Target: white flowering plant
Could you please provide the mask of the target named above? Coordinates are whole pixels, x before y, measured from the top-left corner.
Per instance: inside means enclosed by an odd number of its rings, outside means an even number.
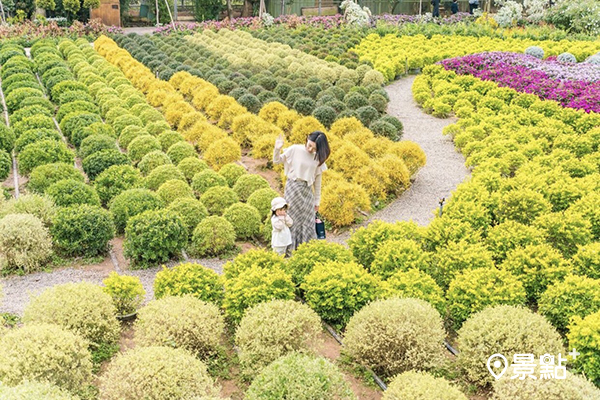
[[[515,26],[519,20],[523,18],[523,6],[517,2],[510,0],[502,1],[502,6],[494,18],[498,25],[502,27],[506,27]]]
[[[361,7],[359,4],[352,0],[345,0],[340,4],[340,8],[344,11],[344,19],[348,25],[363,26],[368,26],[371,22],[371,11],[366,7]]]

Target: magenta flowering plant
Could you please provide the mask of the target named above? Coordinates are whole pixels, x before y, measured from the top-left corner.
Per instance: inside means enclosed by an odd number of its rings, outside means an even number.
[[[539,60],[534,57],[516,53],[490,52],[443,60],[439,63],[447,70],[451,70],[461,75],[471,75],[480,79],[493,81],[502,87],[508,87],[524,93],[534,94],[543,99],[557,101],[565,107],[585,110],[587,112],[600,112],[600,67],[592,64],[569,64],[556,61]]]

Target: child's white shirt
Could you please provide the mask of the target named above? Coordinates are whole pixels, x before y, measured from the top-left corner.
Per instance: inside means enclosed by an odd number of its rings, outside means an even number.
[[[272,227],[272,247],[278,247],[287,246],[292,243],[291,232],[289,227],[292,227],[293,221],[289,215],[281,216],[273,215],[271,219]]]

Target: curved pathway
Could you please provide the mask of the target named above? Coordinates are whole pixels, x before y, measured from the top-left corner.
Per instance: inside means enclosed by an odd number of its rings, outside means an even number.
[[[412,220],[423,226],[428,224],[434,217],[439,207],[439,200],[443,198],[448,199],[452,191],[471,174],[465,166],[465,160],[462,154],[456,151],[453,143],[450,137],[442,135],[443,128],[455,122],[455,118],[440,119],[424,113],[413,99],[411,89],[415,76],[409,76],[393,83],[385,88],[390,98],[387,113],[400,119],[404,126],[403,140],[409,140],[418,144],[423,150],[427,157],[426,165],[418,173],[411,187],[397,199],[383,209],[369,216],[370,217],[359,225],[364,226],[375,220],[381,220],[386,222],[407,221]],[[330,240],[344,244],[350,235],[351,230],[338,235],[332,235]]]
[[[413,220],[421,225],[426,225],[434,216],[440,197],[448,198],[452,190],[468,176],[469,172],[464,165],[464,157],[455,150],[451,139],[442,135],[442,129],[455,121],[451,119],[438,119],[424,113],[413,100],[411,91],[414,75],[400,80],[386,87],[390,100],[388,113],[399,118],[405,126],[403,139],[414,141],[425,151],[427,158],[426,166],[420,171],[410,189],[385,208],[373,214],[359,226],[363,226],[374,220],[393,222],[401,220]],[[58,284],[70,282],[87,281],[100,284],[113,267],[105,263],[83,268],[65,268],[48,273],[42,272],[3,279],[4,300],[0,306],[0,312],[7,312],[22,314],[31,294],[38,293],[48,287]],[[154,298],[152,288],[155,275],[162,267],[156,267],[145,270],[128,270],[126,274],[139,276],[147,292],[146,300]],[[220,273],[226,260],[216,259],[194,260]],[[349,230],[338,235],[328,234],[328,240],[345,244],[350,234]]]

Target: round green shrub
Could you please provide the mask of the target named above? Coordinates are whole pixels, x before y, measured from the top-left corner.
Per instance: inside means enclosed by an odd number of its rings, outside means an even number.
[[[570,319],[576,316],[581,318],[600,310],[600,280],[574,275],[568,275],[549,286],[545,292],[541,294],[539,301],[539,312],[543,315],[561,332],[566,332]]]
[[[283,400],[288,398],[298,400],[324,400],[328,399],[345,400],[356,400],[357,398],[337,367],[328,360],[298,353],[292,353],[278,359],[265,368],[253,381],[246,393],[245,400]]]
[[[100,174],[111,166],[120,165],[127,165],[131,163],[127,155],[122,153],[118,150],[114,149],[108,149],[96,152],[83,159],[82,163],[82,167],[89,179],[93,181]]]
[[[65,143],[49,139],[45,139],[35,143],[30,144],[21,151],[18,156],[18,160],[19,172],[24,175],[28,175],[33,169],[39,166],[52,163],[60,163],[73,164],[75,157],[73,151],[69,149]]]
[[[124,128],[118,138],[118,142],[120,147],[124,149],[127,149],[130,143],[136,138],[140,136],[144,136],[149,134],[149,132],[143,128],[139,126],[132,125]]]
[[[473,315],[466,321],[458,332],[457,344],[460,352],[457,359],[459,370],[466,380],[480,387],[490,386],[494,379],[484,366],[490,356],[497,353],[502,354],[509,360],[513,359],[514,354],[532,354],[536,355],[565,353],[560,336],[545,318],[525,308],[506,305],[502,305],[488,308]]]
[[[360,108],[368,105],[368,99],[363,95],[357,92],[347,94],[344,98],[344,101],[348,107],[348,108],[352,110],[356,110]]]
[[[104,150],[118,150],[115,139],[108,135],[100,134],[95,134],[86,137],[81,143],[79,150],[79,154],[80,158],[84,159],[88,156],[99,151]]]
[[[39,269],[44,261],[48,259],[52,253],[52,241],[49,235],[48,229],[44,226],[41,219],[34,215],[30,214],[9,214],[4,216],[0,221],[0,252],[3,256],[4,262],[1,269],[11,271],[21,271],[25,273],[33,272]]]
[[[579,246],[584,246],[592,241],[591,226],[590,222],[580,214],[576,213],[566,213],[558,212],[556,213],[549,213],[541,216],[535,221],[534,226],[541,230],[547,242],[560,251],[566,257],[570,258],[576,253]]]
[[[250,268],[256,266],[268,270],[282,269],[285,270],[285,262],[283,257],[271,251],[264,249],[253,249],[239,255],[232,261],[227,262],[223,267],[223,272],[226,279],[231,279],[236,278]]]
[[[133,115],[129,114],[130,115],[123,115],[117,118],[113,121],[112,125],[116,133],[120,136],[124,129],[128,126],[134,126],[143,127],[144,125],[141,120],[137,117]]]
[[[96,349],[104,344],[113,344],[118,341],[120,334],[120,325],[116,317],[116,310],[113,304],[111,296],[103,292],[102,287],[88,282],[59,284],[45,290],[28,304],[24,311],[23,322],[27,324],[54,324],[74,333],[89,341],[91,349]]]
[[[208,189],[201,195],[200,200],[206,207],[210,215],[222,215],[225,210],[230,206],[238,202],[239,200],[238,196],[234,190],[225,186],[216,186]]]
[[[399,137],[397,128],[392,124],[379,119],[372,122],[369,127],[370,129],[375,135],[387,138],[394,141],[398,141],[400,137]]]
[[[52,200],[45,196],[32,193],[21,195],[18,199],[12,198],[5,202],[0,207],[0,218],[2,218],[9,214],[30,214],[35,216],[41,220],[43,224],[47,227],[51,225],[56,212],[56,207],[52,201]]]
[[[244,315],[246,310],[260,303],[276,299],[286,300],[290,300],[294,298],[294,286],[289,275],[281,269],[277,268],[266,269],[257,265],[253,265],[245,270],[244,273],[234,278],[225,280],[225,296],[223,304],[226,314],[232,321],[238,323]]]
[[[169,180],[177,179],[186,182],[185,176],[183,174],[176,166],[171,164],[159,166],[153,169],[146,178],[146,187],[151,190],[156,190],[164,183]]]
[[[183,173],[188,182],[191,182],[194,176],[198,173],[209,168],[207,164],[202,160],[200,160],[196,155],[191,157],[187,157],[183,159],[179,162],[177,166],[179,170]]]
[[[220,305],[224,296],[224,291],[222,279],[216,272],[199,264],[193,263],[183,263],[169,269],[165,267],[157,273],[154,282],[154,294],[157,299],[167,296],[174,296],[191,295],[203,301]]]
[[[369,302],[374,300],[382,294],[381,283],[377,278],[371,275],[361,266],[353,262],[345,263],[338,261],[330,261],[313,266],[313,270],[306,276],[304,282],[300,287],[304,291],[307,304],[312,308],[325,320],[340,326],[345,325],[353,314]]]
[[[128,146],[127,149],[129,157],[132,161],[135,164],[139,163],[145,155],[153,151],[158,150],[162,150],[158,139],[150,135],[142,135],[133,139]]]
[[[224,177],[229,187],[233,188],[238,179],[243,175],[247,174],[246,170],[243,166],[234,163],[230,163],[225,165],[219,170],[219,174]]]
[[[4,180],[9,176],[12,165],[12,157],[4,150],[0,150],[0,181]]]
[[[99,115],[95,114],[75,112],[67,115],[60,123],[60,128],[63,134],[78,148],[82,141],[90,131],[85,129],[87,127],[95,123],[101,123],[102,121]]]
[[[223,214],[223,218],[230,222],[234,228],[237,240],[245,240],[257,236],[259,232],[261,223],[261,218],[257,209],[250,205],[242,203],[235,203],[226,209]]]
[[[62,138],[60,134],[57,130],[53,129],[40,128],[24,131],[14,143],[14,148],[17,153],[23,150],[27,146],[42,140],[47,140],[45,139],[53,140],[58,142],[62,140]]]
[[[411,371],[407,371],[393,378],[387,389],[384,393],[382,400],[402,400],[406,399],[417,400],[429,400],[433,398],[437,400],[468,400],[465,394],[452,385],[446,379],[437,377],[425,372]]]
[[[401,121],[397,118],[393,116],[389,115],[384,115],[377,121],[381,121],[386,122],[391,124],[396,128],[398,137],[402,136],[403,130],[403,125]]]
[[[93,114],[98,114],[99,110],[97,106],[91,102],[83,101],[73,101],[75,102],[68,103],[61,106],[60,107],[56,115],[56,120],[60,123],[65,116],[73,112],[87,112]]]
[[[177,142],[168,148],[167,154],[174,164],[178,165],[180,161],[188,157],[197,157],[197,153],[193,145],[187,142]]]
[[[376,253],[380,246],[388,240],[393,239],[413,239],[417,240],[421,238],[422,228],[413,222],[398,222],[394,224],[384,222],[379,220],[376,220],[367,226],[359,228],[353,233],[348,241],[349,247],[358,263],[369,269]]]
[[[29,324],[17,329],[10,330],[4,335],[0,337],[0,345],[3,350],[0,354],[0,380],[6,385],[12,386],[34,380],[45,381],[75,394],[84,387],[92,383],[92,368],[91,355],[88,349],[88,344],[83,338],[56,325],[42,324]]]
[[[246,108],[247,109],[252,113],[257,114],[262,106],[262,104],[258,98],[254,95],[250,93],[246,93],[248,94],[243,95],[237,100],[239,104]]]
[[[67,207],[73,205],[86,204],[94,206],[100,206],[100,199],[93,187],[77,180],[62,180],[53,184],[46,190],[46,194],[50,197],[57,206],[62,207]]]
[[[114,237],[115,229],[111,215],[108,211],[96,206],[81,204],[58,209],[53,224],[50,229],[51,234],[56,245],[59,249],[67,255],[92,257],[104,254],[108,251],[108,243]]]
[[[167,347],[154,346],[150,347],[137,347],[119,355],[110,363],[107,369],[100,379],[100,398],[104,400],[137,400],[141,398],[148,399],[188,399],[218,396],[219,390],[209,375],[205,364],[184,350]]]
[[[39,89],[24,87],[22,88],[18,88],[14,90],[5,98],[6,102],[6,106],[9,113],[13,113],[20,108],[20,105],[23,100],[29,97],[43,97],[43,93]]]
[[[246,174],[241,176],[240,176],[233,187],[233,191],[234,190],[238,196],[240,201],[246,202],[250,195],[257,190],[265,188],[271,188],[267,180],[259,175],[253,174]]]
[[[151,302],[139,310],[135,326],[135,340],[137,345],[146,346],[165,346],[181,348],[186,350],[203,360],[207,360],[216,355],[221,344],[225,328],[225,324],[219,308],[215,304],[207,303],[188,294],[183,296],[168,296]]]
[[[538,229],[532,226],[525,225],[517,222],[509,220],[495,226],[489,230],[485,241],[490,251],[492,252],[494,260],[498,263],[502,262],[506,257],[509,252],[518,247],[525,247],[529,245],[543,244],[543,233]]]
[[[585,276],[596,279],[600,279],[600,242],[594,242],[584,246],[580,247],[578,251],[572,259],[573,265],[576,272]]]
[[[491,306],[504,304],[511,305],[526,305],[526,293],[522,283],[512,274],[508,271],[491,267],[460,271],[451,282],[446,294],[448,302],[448,313],[454,324],[455,329],[459,328],[470,315]]]
[[[447,289],[451,281],[455,278],[456,274],[467,269],[486,268],[493,268],[494,264],[491,253],[486,249],[484,245],[478,243],[472,244],[466,241],[454,242],[452,241],[442,248],[438,250],[434,257],[434,265],[431,270],[431,275],[442,288]]]
[[[312,112],[312,115],[321,123],[327,128],[329,128],[337,118],[337,114],[336,110],[332,107],[328,105],[317,106]]]
[[[83,182],[84,178],[82,174],[73,164],[61,163],[51,163],[37,167],[31,172],[27,187],[33,191],[39,193],[44,193],[46,189],[54,183],[65,179],[76,180]]]
[[[125,230],[124,255],[129,258],[134,266],[144,268],[156,263],[165,262],[181,252],[187,243],[188,234],[184,222],[175,212],[166,210],[149,210],[129,218]]]
[[[373,369],[379,376],[390,377],[410,369],[431,369],[441,365],[444,348],[443,344],[445,335],[443,327],[443,322],[438,312],[427,302],[417,299],[393,299],[376,301],[362,308],[350,319],[346,328],[343,348],[345,353],[363,365]]]
[[[159,134],[157,137],[161,145],[163,151],[166,152],[169,148],[175,144],[184,142],[185,140],[181,134],[170,130],[167,130]],[[195,150],[193,156],[197,158]],[[171,129],[170,128],[167,124],[167,129]]]
[[[27,400],[37,400],[41,399],[48,400],[78,400],[78,398],[71,394],[69,392],[49,383],[42,383],[31,381],[29,382],[25,382],[13,387],[0,386],[0,399]]]
[[[398,240],[388,240],[381,244],[376,253],[370,267],[370,272],[378,276],[383,279],[387,279],[397,271],[407,271],[410,269],[415,268],[422,271],[426,271],[430,269],[431,257],[429,253],[425,252],[422,248],[416,241],[408,239],[402,239]]]
[[[94,186],[103,205],[107,205],[117,196],[123,192],[130,189],[139,187],[142,185],[143,179],[141,173],[136,169],[130,165],[113,165],[105,170],[97,176],[94,182]]]
[[[386,281],[384,286],[387,292],[386,297],[415,298],[424,300],[431,304],[441,315],[445,315],[445,305],[444,292],[429,275],[422,271],[414,268],[406,271],[401,270],[397,271]]]
[[[209,256],[217,256],[231,250],[235,247],[235,242],[236,234],[233,225],[223,217],[213,216],[209,216],[202,220],[193,231],[190,251],[194,254],[200,257]]]
[[[520,188],[508,191],[502,194],[498,203],[498,218],[501,222],[507,220],[513,220],[523,224],[529,225],[539,216],[547,213],[551,210],[552,206],[549,201],[540,193],[531,189]]]
[[[182,197],[176,199],[170,203],[167,209],[177,213],[182,219],[187,229],[189,236],[191,236],[195,228],[202,220],[208,216],[208,212],[202,203],[194,198],[186,197]]]
[[[16,137],[14,133],[10,128],[3,124],[0,124],[0,148],[10,153],[14,149]]]
[[[137,166],[144,175],[148,175],[153,169],[162,165],[172,164],[170,158],[161,150],[154,150],[144,156]]]
[[[600,390],[583,377],[573,374],[568,370],[565,379],[527,379],[523,380],[517,379],[510,379],[510,375],[507,373],[500,379],[494,382],[492,400],[518,400],[522,399],[535,400],[592,400],[600,397]]]
[[[305,277],[310,274],[316,264],[332,261],[336,261],[342,263],[350,263],[355,261],[354,257],[350,251],[342,245],[335,243],[328,242],[320,240],[313,240],[309,242],[303,243],[293,252],[291,257],[288,261],[288,269],[292,275],[293,282],[299,286],[304,282]],[[271,228],[270,219],[268,219],[269,232]]]
[[[157,191],[158,196],[167,205],[173,202],[174,200],[182,198],[188,198],[195,199],[195,197],[191,187],[184,181],[176,179],[172,179],[167,181],[161,185]]]
[[[266,217],[271,215],[271,202],[274,198],[280,196],[277,192],[270,188],[263,188],[256,191],[249,196],[247,200],[247,204],[254,207],[259,213],[261,220],[264,220]]]
[[[292,300],[275,300],[261,303],[246,311],[235,334],[235,342],[238,349],[240,362],[243,375],[247,377],[254,377],[273,361],[292,352],[315,352],[319,343],[319,336],[322,330],[320,319],[318,315],[306,305]]]
[[[192,181],[192,188],[199,196],[206,192],[209,188],[219,186],[227,186],[227,181],[223,176],[211,169],[207,168],[202,170],[193,176]]]
[[[119,233],[123,233],[130,218],[149,210],[159,210],[165,205],[160,198],[155,193],[143,188],[135,188],[126,190],[114,197],[110,204],[109,210],[113,216],[116,230]]]
[[[570,263],[562,257],[560,253],[548,245],[544,244],[532,245],[515,249],[508,253],[506,258],[501,267],[509,271],[522,281],[529,300],[533,301],[537,301],[548,286],[560,281],[570,272],[571,268]]]

